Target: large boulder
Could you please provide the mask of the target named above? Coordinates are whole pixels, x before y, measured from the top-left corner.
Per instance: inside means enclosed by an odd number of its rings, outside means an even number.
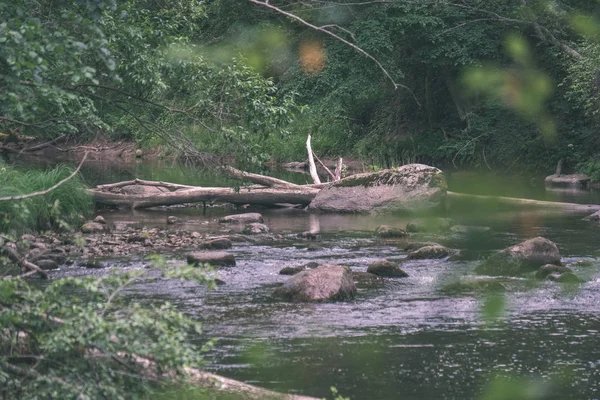
[[[590,181],[590,177],[586,175],[582,174],[572,174],[568,175],[558,174],[554,174],[545,178],[545,186],[550,188],[554,187],[563,188],[577,188],[588,189]]]
[[[309,209],[313,210],[331,212],[411,212],[427,210],[440,207],[445,202],[447,186],[445,177],[442,171],[436,168],[420,164],[411,164],[394,169],[389,169],[374,173],[357,174],[333,183],[321,190],[309,205]]]
[[[537,237],[523,242],[503,250],[495,254],[478,266],[475,271],[480,274],[491,275],[495,276],[504,275],[508,276],[521,274],[535,271],[541,266],[548,264],[561,265],[561,259],[559,251],[556,245],[551,241],[542,237]]]
[[[356,289],[351,270],[347,267],[338,265],[326,264],[313,269],[303,271],[295,275],[285,282],[284,285],[275,290],[274,295],[288,301],[299,302],[316,302],[351,299],[356,295]]]

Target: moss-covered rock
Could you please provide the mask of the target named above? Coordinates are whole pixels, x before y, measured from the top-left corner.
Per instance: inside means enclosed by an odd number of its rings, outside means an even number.
[[[332,212],[414,212],[442,207],[445,202],[447,187],[445,178],[442,171],[436,168],[420,164],[409,164],[396,169],[390,169],[372,173],[357,174],[333,183],[320,191],[308,207],[313,210]]]

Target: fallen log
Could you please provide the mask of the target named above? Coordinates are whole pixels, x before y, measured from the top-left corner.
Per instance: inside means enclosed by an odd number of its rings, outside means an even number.
[[[222,202],[240,205],[244,204],[270,206],[283,203],[306,205],[310,203],[320,189],[300,186],[292,189],[280,188],[243,188],[207,187],[197,187],[158,194],[120,194],[94,189],[90,190],[93,200],[97,203],[108,205],[130,207],[134,209],[173,205],[185,203],[207,202],[211,203]]]

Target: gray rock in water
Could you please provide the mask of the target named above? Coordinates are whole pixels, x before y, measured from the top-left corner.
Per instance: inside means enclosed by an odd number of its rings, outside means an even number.
[[[294,275],[298,273],[306,270],[318,268],[319,264],[315,262],[309,262],[307,264],[295,267],[286,267],[280,270],[278,274],[285,275]]]
[[[476,279],[471,278],[467,279],[463,279],[445,284],[439,290],[448,295],[470,293],[483,293],[487,294],[492,293],[503,292],[507,289],[503,284],[495,279]]]
[[[260,213],[244,213],[242,214],[238,214],[230,215],[220,218],[219,221],[220,223],[243,224],[254,223],[256,222],[261,223],[265,221]]]
[[[228,249],[232,247],[232,241],[226,238],[215,238],[202,243],[197,246],[201,249],[214,250],[221,250]]]
[[[563,283],[583,283],[584,281],[573,273],[571,272],[566,272],[561,274],[556,278],[556,282]]]
[[[407,255],[407,259],[411,260],[434,259],[440,259],[449,256],[452,252],[451,250],[443,246],[439,245],[434,245],[432,246],[428,246],[422,247],[416,250],[411,252]]]
[[[553,174],[545,178],[545,186],[548,187],[576,188],[588,189],[590,181],[590,177],[586,175],[582,174],[578,174],[562,175]]]
[[[192,252],[187,255],[187,260],[188,264],[196,265],[199,264],[209,264],[215,266],[235,266],[236,264],[235,257],[231,254],[221,251],[206,251],[202,252]]]
[[[308,208],[312,210],[331,212],[412,212],[438,208],[444,204],[446,196],[447,185],[443,172],[436,168],[420,164],[409,164],[396,169],[389,169],[374,173],[357,174],[330,184],[318,192]]]
[[[81,226],[81,230],[82,232],[87,234],[104,232],[106,229],[105,225],[96,222],[92,222],[90,221]]]
[[[568,272],[572,273],[574,271],[570,268],[565,266],[554,265],[550,264],[546,264],[538,269],[535,274],[535,279],[546,279],[549,275],[557,273],[558,275]]]
[[[267,233],[269,232],[269,228],[265,225],[261,223],[255,222],[254,223],[250,223],[245,225],[244,229],[242,231],[243,234],[258,234]]]
[[[561,265],[560,254],[556,245],[551,241],[542,237],[537,237],[523,242],[503,250],[495,254],[478,266],[474,272],[487,275],[506,275],[506,276],[523,274],[537,270],[541,266],[547,264]]]
[[[583,218],[583,220],[586,220],[596,222],[600,222],[600,211],[595,212],[595,213]]]
[[[356,293],[356,287],[354,283],[350,269],[344,266],[330,264],[326,264],[313,269],[301,272],[288,279],[283,285],[275,290],[274,296],[288,301],[299,302],[317,302],[352,299]]]
[[[97,215],[93,221],[94,222],[101,224],[106,225],[106,222],[103,216],[99,215],[98,216]]]
[[[167,224],[174,224],[178,222],[180,220],[176,217],[174,216],[171,216],[167,217]]]
[[[355,283],[364,285],[369,284],[378,284],[384,281],[382,277],[368,272],[352,271],[352,276]]]
[[[375,232],[378,237],[385,238],[405,238],[409,236],[409,233],[404,230],[404,229],[393,227],[386,225],[382,225],[377,228]]]
[[[40,259],[35,262],[35,264],[39,267],[44,270],[51,270],[58,269],[59,267],[57,263],[53,260],[49,259]]]
[[[423,247],[430,246],[442,246],[438,243],[434,242],[411,242],[406,244],[403,248],[404,251],[412,251],[417,250]]]
[[[313,232],[309,231],[305,231],[303,232],[298,234],[297,236],[300,238],[302,238],[310,240],[315,240],[319,237],[318,233]]]
[[[454,224],[454,220],[447,218],[439,218],[426,218],[414,220],[408,223],[406,227],[406,232],[444,232],[449,230]]]
[[[106,267],[104,263],[102,261],[92,258],[83,263],[81,266],[85,268],[96,269],[102,269]]]
[[[410,276],[404,271],[396,264],[384,259],[373,261],[368,267],[367,272],[378,276],[385,277],[397,277],[397,278]]]

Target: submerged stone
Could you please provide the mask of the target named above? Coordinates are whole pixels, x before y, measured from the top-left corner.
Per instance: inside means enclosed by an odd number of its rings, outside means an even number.
[[[416,250],[411,252],[407,255],[407,259],[411,260],[434,259],[440,259],[448,256],[451,254],[451,250],[443,246],[439,245],[434,245],[432,246],[428,246],[422,247]]]
[[[317,268],[320,265],[316,262],[310,262],[308,263],[300,266],[292,267],[286,267],[280,270],[278,274],[285,275],[294,275],[300,272],[311,269]]]
[[[261,223],[265,221],[260,213],[243,213],[241,214],[235,214],[226,216],[219,219],[219,223],[230,224],[247,224],[256,222]]]
[[[448,283],[442,286],[439,290],[446,294],[482,293],[482,294],[503,292],[507,289],[503,284],[495,279],[480,279],[470,278]]]
[[[364,284],[379,283],[383,282],[383,278],[382,277],[372,273],[368,272],[352,271],[352,277],[355,283],[360,284]]]
[[[215,238],[202,243],[197,246],[201,249],[219,250],[228,249],[232,247],[232,241],[227,238]]]
[[[378,237],[385,238],[404,238],[410,235],[404,229],[388,226],[390,225],[382,225],[377,228],[375,232]]]
[[[448,231],[454,224],[454,220],[447,218],[440,218],[437,217],[433,218],[423,218],[414,220],[409,222],[406,227],[406,232],[443,232]]]
[[[556,274],[562,274],[568,272],[572,273],[574,271],[570,268],[565,266],[554,265],[550,264],[546,264],[538,269],[535,274],[535,279],[546,279],[549,275]]]
[[[396,264],[384,259],[373,261],[368,267],[367,272],[378,276],[385,277],[393,277],[397,278],[410,276],[404,271]]]
[[[269,227],[261,223],[255,222],[254,223],[250,223],[245,225],[244,229],[242,231],[243,234],[259,234],[268,233],[269,231]]]
[[[220,251],[204,251],[202,252],[192,252],[187,255],[187,260],[188,264],[196,265],[199,264],[209,264],[215,266],[235,266],[236,264],[235,257],[231,254],[226,252]]]

